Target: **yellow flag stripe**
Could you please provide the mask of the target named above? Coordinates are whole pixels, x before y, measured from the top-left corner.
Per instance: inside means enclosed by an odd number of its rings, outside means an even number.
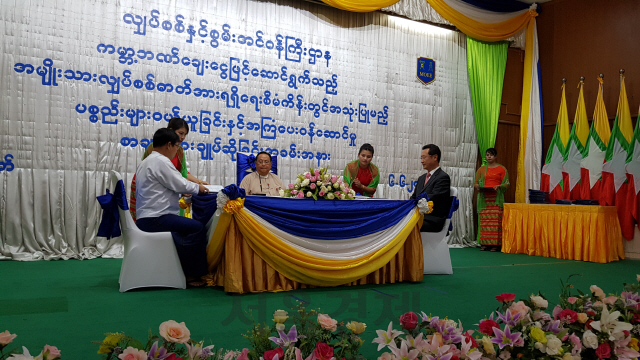
[[[621,133],[627,141],[628,145],[630,143],[633,136],[633,128],[632,124],[631,117],[624,79],[624,75],[621,75],[621,89],[619,99],[617,112],[618,124]]]
[[[580,81],[579,88],[579,95],[578,102],[574,119],[574,125],[575,133],[578,139],[583,147],[586,145],[589,133],[589,126],[584,98],[583,89],[584,85],[583,81]]]
[[[594,113],[594,117],[592,126],[597,134],[600,138],[605,146],[607,146],[611,135],[611,131],[605,105],[603,99],[603,80],[600,78],[598,78],[599,84],[598,93]]]
[[[565,83],[562,86],[562,96],[561,101],[560,108],[557,120],[557,129],[563,148],[567,147],[570,135],[567,106],[566,102],[565,87]]]

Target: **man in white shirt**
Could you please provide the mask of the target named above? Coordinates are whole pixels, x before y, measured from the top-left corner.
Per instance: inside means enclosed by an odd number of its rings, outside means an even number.
[[[206,238],[202,236],[187,237],[188,235],[202,232],[204,228],[203,224],[198,221],[188,218],[179,216],[179,199],[182,194],[190,194],[207,193],[206,188],[201,184],[196,184],[185,179],[170,161],[176,154],[180,141],[179,137],[173,130],[164,128],[156,131],[153,138],[153,151],[138,167],[136,172],[137,184],[136,190],[137,206],[137,225],[140,230],[147,232],[172,232],[174,240],[187,280],[207,274],[206,249]]]

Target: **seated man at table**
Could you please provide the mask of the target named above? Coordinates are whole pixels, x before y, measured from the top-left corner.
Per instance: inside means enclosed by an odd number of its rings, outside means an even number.
[[[207,189],[203,185],[191,182],[184,178],[171,162],[176,153],[180,143],[179,136],[171,129],[162,128],[156,131],[153,137],[154,151],[138,165],[136,173],[137,186],[136,190],[137,206],[137,225],[140,230],[147,232],[172,232],[177,251],[188,282],[193,286],[201,286],[205,284],[195,279],[207,274],[206,247],[206,237],[189,237],[188,235],[202,232],[204,227],[200,222],[189,218],[179,216],[179,199],[182,194],[190,194],[207,193]]]
[[[272,156],[267,152],[261,152],[256,156],[255,163],[256,171],[244,177],[239,187],[245,189],[247,195],[257,195],[280,196],[279,191],[285,187],[277,175],[270,172],[272,165]]]
[[[450,195],[450,188],[451,183],[449,175],[440,168],[441,151],[437,145],[429,144],[422,147],[421,160],[422,166],[427,172],[419,177],[414,192],[410,198],[416,199],[417,195],[422,193],[426,193],[431,201],[433,201],[433,210],[430,214],[426,214],[420,231],[423,232],[439,232],[443,228],[450,210],[452,199]]]

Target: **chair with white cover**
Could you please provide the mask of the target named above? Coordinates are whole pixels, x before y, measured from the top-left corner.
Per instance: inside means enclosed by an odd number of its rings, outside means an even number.
[[[423,245],[424,269],[424,274],[453,274],[448,244],[446,240],[446,236],[451,222],[452,211],[449,215],[442,230],[436,233],[432,232],[421,232],[422,243]],[[453,197],[452,207],[455,205],[458,193],[456,188],[452,187],[450,189],[450,196]]]
[[[120,223],[124,246],[124,255],[120,275],[120,292],[125,292],[132,289],[146,287],[166,287],[186,289],[186,279],[170,232],[149,233],[141,231],[135,223],[129,211],[119,208]],[[111,176],[114,186],[123,178],[118,172],[111,170]]]

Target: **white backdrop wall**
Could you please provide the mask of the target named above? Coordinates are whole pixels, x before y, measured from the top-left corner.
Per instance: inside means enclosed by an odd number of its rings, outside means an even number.
[[[451,242],[462,243],[473,240],[471,198],[477,144],[468,88],[465,39],[462,34],[380,13],[356,14],[306,2],[229,0],[223,1],[146,1],[124,0],[115,3],[73,0],[1,2],[2,52],[0,59],[0,169],[0,247],[3,257],[21,260],[122,256],[121,240],[95,237],[101,213],[96,197],[109,187],[108,170],[115,169],[126,175],[127,186],[153,133],[174,115],[187,119],[192,129],[183,145],[192,174],[213,184],[235,183],[236,152],[266,150],[278,153],[279,175],[286,184],[306,167],[329,166],[333,173],[340,173],[347,162],[355,159],[360,146],[367,141],[375,147],[374,163],[381,167],[382,179],[377,196],[406,200],[422,171],[419,158],[423,144],[436,143],[443,149],[442,165],[460,189],[461,206]],[[435,81],[426,86],[416,78],[417,57],[435,59]]]

